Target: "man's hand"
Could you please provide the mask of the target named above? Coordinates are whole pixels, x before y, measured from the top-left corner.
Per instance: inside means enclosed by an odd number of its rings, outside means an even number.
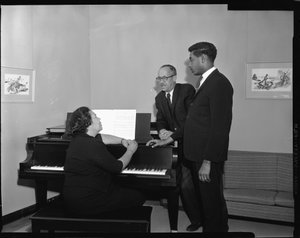
[[[150,147],[154,148],[158,146],[164,146],[172,142],[174,140],[170,137],[166,140],[161,140],[153,139],[147,142],[146,145],[147,146],[152,146]]]
[[[211,180],[209,176],[210,175],[211,163],[210,161],[204,160],[201,167],[200,168],[198,173],[199,179],[200,181],[205,182],[210,182]]]
[[[173,133],[172,131],[169,131],[165,129],[163,129],[159,131],[159,138],[162,140],[164,140],[170,137]]]

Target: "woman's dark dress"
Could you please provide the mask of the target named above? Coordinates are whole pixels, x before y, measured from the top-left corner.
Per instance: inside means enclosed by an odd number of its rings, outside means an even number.
[[[122,170],[123,164],[108,152],[100,134],[95,137],[90,136],[84,133],[76,136],[73,138],[67,151],[66,159],[64,167],[65,172],[64,193],[63,191],[64,200],[69,210],[74,213],[85,214],[93,214],[105,211],[108,211],[144,205],[145,199],[142,194],[137,191],[120,187],[112,182],[111,173],[120,173]]]

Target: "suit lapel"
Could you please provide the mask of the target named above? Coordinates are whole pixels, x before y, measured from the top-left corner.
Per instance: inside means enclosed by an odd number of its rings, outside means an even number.
[[[163,101],[162,99],[163,107],[167,113],[167,116],[169,120],[172,118],[172,109],[169,105],[168,100],[165,94],[164,92],[163,97]]]
[[[171,110],[173,114],[173,112],[175,107],[178,97],[180,90],[178,85],[176,83],[173,93],[172,101],[172,105]]]
[[[172,109],[169,105],[168,101],[166,100],[168,100],[165,96],[164,105],[166,113],[166,116],[165,114],[166,120],[167,120],[169,125],[173,125],[172,113]]]
[[[179,90],[179,88],[176,84],[173,92],[172,100],[172,104],[170,108],[168,101],[168,100],[165,94],[164,95],[163,106],[168,113],[167,113],[166,117],[168,121],[171,124],[169,125],[173,125],[173,117],[172,117],[174,110],[176,101],[177,101]]]
[[[199,89],[196,91],[195,96],[196,97],[205,86],[207,84],[208,80],[210,80],[213,75],[219,72],[218,69],[215,69],[206,79]]]

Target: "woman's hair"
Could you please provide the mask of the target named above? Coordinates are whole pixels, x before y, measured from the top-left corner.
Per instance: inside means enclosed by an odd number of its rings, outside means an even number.
[[[87,107],[80,107],[73,112],[71,117],[68,123],[68,129],[67,133],[69,136],[73,136],[87,132],[87,128],[92,124],[92,119],[90,113],[90,109]]]

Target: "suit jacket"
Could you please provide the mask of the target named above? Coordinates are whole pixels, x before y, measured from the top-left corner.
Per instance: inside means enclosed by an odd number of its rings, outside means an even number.
[[[227,160],[228,147],[229,143],[229,134],[231,126],[232,118],[233,90],[232,86],[228,79],[216,69],[210,74],[195,95],[189,109],[184,128],[184,139],[183,143],[185,156],[188,160],[196,162],[201,162],[205,159],[214,162],[221,162]]]
[[[155,102],[157,110],[156,120],[158,133],[162,129],[170,130],[174,132],[171,136],[174,141],[182,139],[183,135],[183,131],[184,123],[185,122],[188,109],[194,95],[195,91],[194,87],[189,84],[182,84],[176,83],[175,87],[173,92],[172,105],[170,110],[167,99],[163,90],[155,98]]]

